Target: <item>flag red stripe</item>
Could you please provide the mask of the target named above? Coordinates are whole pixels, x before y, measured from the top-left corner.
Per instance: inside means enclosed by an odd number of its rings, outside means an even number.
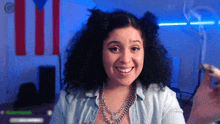
[[[60,54],[59,45],[59,36],[60,26],[59,28],[60,20],[59,21],[60,13],[60,0],[53,0],[53,6],[52,4],[53,8],[52,6],[53,10],[53,52],[54,56],[56,54]]]
[[[16,46],[16,55],[26,55],[26,50],[25,41],[26,43],[25,36],[25,0],[15,0],[15,36],[16,44],[15,42]]]
[[[35,30],[35,54],[38,55],[44,55],[44,7],[40,12],[39,10],[36,6],[35,8],[36,15]]]

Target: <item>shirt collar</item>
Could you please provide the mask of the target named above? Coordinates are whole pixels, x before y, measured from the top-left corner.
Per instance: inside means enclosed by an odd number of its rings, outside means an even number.
[[[144,92],[143,94],[144,90],[143,87],[140,81],[137,81],[136,88],[136,92],[137,96],[139,96],[143,101],[145,99]],[[99,96],[99,91],[100,87],[96,90],[91,90],[85,93],[86,96],[89,97],[95,97]]]
[[[99,91],[100,87],[96,90],[91,90],[85,93],[86,96],[89,97],[94,97],[97,96],[95,97],[99,96]]]
[[[143,94],[144,90],[143,88],[144,88],[140,81],[138,80],[136,84],[136,92],[137,96],[138,96],[143,100],[145,99],[144,92]]]

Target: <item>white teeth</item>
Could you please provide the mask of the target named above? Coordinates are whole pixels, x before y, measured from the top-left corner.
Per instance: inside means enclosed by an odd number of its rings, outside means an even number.
[[[121,71],[122,72],[126,72],[124,73],[131,71],[132,68],[126,69],[117,68],[117,70]]]

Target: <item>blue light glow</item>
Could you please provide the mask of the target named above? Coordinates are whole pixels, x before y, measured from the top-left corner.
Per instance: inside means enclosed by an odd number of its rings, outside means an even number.
[[[168,26],[181,25],[187,25],[187,23],[183,22],[185,23],[160,23],[159,26]]]
[[[212,25],[216,23],[213,21],[207,21],[209,22],[205,21],[207,22],[190,22],[191,25]]]
[[[214,25],[215,23],[215,21],[205,21],[201,22],[190,22],[190,25]],[[187,23],[185,22],[182,22],[178,23],[159,23],[159,26],[172,26],[183,25],[187,25]],[[218,21],[218,24],[220,24],[220,21]]]

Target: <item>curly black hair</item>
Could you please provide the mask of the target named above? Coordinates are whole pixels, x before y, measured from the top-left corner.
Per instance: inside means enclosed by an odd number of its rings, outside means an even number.
[[[142,34],[142,38],[144,42],[144,49],[145,53],[144,58],[144,64],[143,69],[138,78],[143,85],[148,88],[151,83],[156,83],[161,89],[165,87],[167,82],[170,78],[171,74],[169,65],[166,62],[166,58],[167,50],[163,46],[158,39],[158,31],[159,27],[157,24],[157,19],[151,12],[146,12],[143,17],[139,19],[130,13],[122,10],[116,10],[112,12],[103,12],[100,10],[95,8],[89,10],[91,14],[88,20],[87,24],[83,25],[81,29],[75,35],[72,39],[70,44],[71,44],[67,50],[67,62],[65,63],[64,78],[63,85],[68,85],[64,90],[68,92],[72,90],[83,90],[87,91],[96,89],[104,83],[102,82],[106,82],[107,75],[104,69],[102,58],[103,41],[109,37],[109,35],[113,30],[125,27],[131,26],[138,30],[140,30]]]

